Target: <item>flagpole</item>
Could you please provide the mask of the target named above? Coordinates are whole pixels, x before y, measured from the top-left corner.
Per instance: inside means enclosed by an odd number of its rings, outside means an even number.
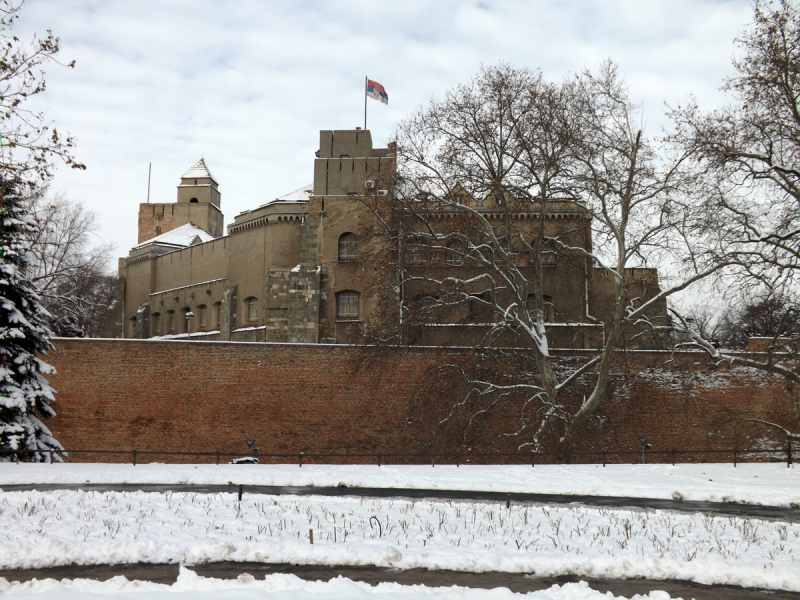
[[[366,132],[367,126],[367,95],[368,81],[368,77],[365,76],[364,100],[365,104],[364,109],[364,129]]]

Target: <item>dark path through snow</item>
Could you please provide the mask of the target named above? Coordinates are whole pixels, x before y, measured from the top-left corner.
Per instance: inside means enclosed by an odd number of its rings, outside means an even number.
[[[547,589],[553,585],[586,580],[591,587],[603,593],[608,592],[626,597],[658,590],[665,590],[674,598],[706,600],[799,600],[800,593],[739,588],[731,586],[709,586],[683,581],[663,581],[640,579],[616,580],[604,580],[573,576],[546,577],[538,578],[523,574],[497,572],[475,573],[418,569],[402,570],[363,566],[329,566],[220,562],[188,567],[201,576],[228,579],[233,579],[246,572],[259,579],[270,573],[290,573],[307,580],[329,580],[340,575],[356,581],[361,581],[374,585],[381,582],[395,582],[406,585],[422,584],[432,587],[457,586],[488,589],[504,587],[518,593]],[[174,583],[178,575],[178,565],[140,563],[129,565],[109,565],[67,566],[42,569],[0,571],[0,575],[10,581],[28,581],[34,578],[41,579],[83,578],[106,580],[118,575],[123,575],[130,580],[138,579],[167,584]]]
[[[346,487],[287,486],[243,485],[243,494],[347,496],[394,498],[474,500],[504,503],[510,498],[511,502],[554,504],[564,504],[577,503],[592,506],[615,507],[633,507],[692,512],[710,512],[728,515],[777,519],[789,522],[800,522],[800,509],[796,508],[746,504],[665,499],[557,494],[519,493],[430,489]],[[238,493],[240,485],[235,483],[227,485],[180,484],[52,484],[8,485],[1,486],[4,491],[39,491],[70,490],[130,492],[135,491],[162,493],[168,491],[202,493]]]

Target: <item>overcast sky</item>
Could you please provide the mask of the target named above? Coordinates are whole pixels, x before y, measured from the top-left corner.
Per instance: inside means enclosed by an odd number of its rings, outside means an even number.
[[[712,108],[726,101],[718,89],[724,77],[731,74],[732,41],[750,20],[751,8],[747,0],[427,1],[365,1],[75,0],[27,0],[13,32],[23,40],[51,28],[61,39],[64,61],[76,59],[76,69],[47,68],[47,92],[36,99],[56,125],[77,137],[76,158],[88,166],[86,172],[59,168],[51,189],[82,201],[98,214],[102,238],[113,241],[121,257],[136,243],[138,206],[147,196],[148,163],[152,163],[151,202],[175,202],[180,175],[203,156],[219,183],[227,226],[236,214],[310,182],[319,129],[345,129],[363,125],[363,88],[365,75],[385,86],[390,99],[388,107],[370,99],[368,126],[377,145],[386,145],[397,121],[449,88],[472,77],[481,66],[505,62],[517,67],[540,68],[548,79],[559,79],[612,57],[629,83],[633,100],[643,104],[648,134],[656,135],[664,123],[663,104],[683,102],[692,92],[703,107]]]

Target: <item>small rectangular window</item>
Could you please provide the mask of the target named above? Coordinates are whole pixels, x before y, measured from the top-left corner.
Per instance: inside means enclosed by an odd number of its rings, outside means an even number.
[[[258,301],[255,297],[248,300],[248,321],[251,323],[258,321]]]
[[[337,318],[341,320],[357,320],[359,316],[359,293],[354,291],[342,291],[337,296]]]
[[[161,333],[161,314],[157,313],[153,315],[154,319],[154,335],[160,335]]]
[[[175,315],[174,311],[170,311],[168,314],[168,333],[170,334],[174,334],[175,332]]]
[[[200,313],[199,317],[200,327],[204,329],[207,327],[207,310],[206,306],[200,306],[199,309]]]

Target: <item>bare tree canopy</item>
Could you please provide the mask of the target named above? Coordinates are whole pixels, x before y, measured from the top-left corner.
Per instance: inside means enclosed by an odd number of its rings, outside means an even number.
[[[670,140],[683,148],[695,151],[702,174],[701,192],[707,197],[705,224],[709,231],[739,248],[720,282],[724,299],[744,314],[755,306],[796,306],[800,268],[797,245],[800,229],[797,213],[800,202],[800,42],[800,13],[792,1],[766,2],[759,0],[755,2],[752,25],[735,41],[742,54],[733,64],[736,74],[725,82],[723,88],[733,100],[731,106],[705,113],[694,101],[671,112],[677,127]],[[740,357],[717,347],[696,327],[681,319],[679,323],[690,337],[688,344],[703,349],[720,364],[739,363],[776,372],[797,381],[796,357],[798,348],[796,328],[786,323],[784,314],[770,333],[762,328],[755,335],[772,337],[774,342],[761,349],[771,351],[762,362]],[[737,346],[743,345],[740,330]]]
[[[778,291],[796,282],[800,264],[797,259],[797,239],[800,234],[796,212],[800,203],[800,146],[800,11],[788,0],[769,2],[759,0],[755,2],[753,23],[735,43],[743,54],[732,63],[737,75],[728,79],[722,88],[733,100],[731,106],[705,113],[694,101],[671,112],[677,128],[671,139],[685,148],[695,150],[704,173],[704,192],[708,197],[708,224],[729,238],[737,240],[752,254],[742,253],[741,269],[735,270],[740,284],[760,293]]]
[[[667,299],[708,282],[734,282],[741,290],[792,279],[787,275],[798,266],[795,251],[798,148],[796,70],[790,81],[786,75],[797,66],[797,13],[768,13],[757,3],[755,29],[742,39],[750,54],[735,64],[743,75],[727,85],[745,95],[746,107],[726,114],[741,119],[724,144],[717,140],[719,126],[695,127],[693,140],[687,137],[693,117],[701,118],[698,109],[672,112],[676,128],[660,140],[646,136],[641,111],[633,103],[613,61],[557,83],[546,82],[539,73],[503,65],[485,68],[469,83],[454,88],[401,123],[397,132],[398,166],[394,217],[377,220],[386,230],[401,281],[402,321],[405,327],[414,319],[437,319],[456,306],[470,305],[483,308],[490,343],[511,332],[528,350],[528,360],[511,379],[471,381],[471,392],[455,402],[445,422],[461,410],[484,416],[500,404],[514,401],[519,408],[519,430],[507,434],[518,438],[521,446],[539,447],[548,430],[568,440],[569,431],[592,416],[607,395],[612,358],[617,350],[650,341],[650,347],[666,347],[676,323],[686,325],[683,314],[667,310]],[[602,342],[587,350],[583,364],[557,367],[549,349],[559,323],[553,323],[552,278],[546,271],[555,260],[561,273],[583,274],[587,288],[573,292],[584,299],[585,310],[566,319],[574,329],[602,325]],[[775,75],[759,72],[772,64],[756,52],[775,45],[776,26],[783,24],[786,44],[795,48],[774,91]],[[610,281],[603,323],[590,310],[589,289],[598,276]],[[745,357],[728,358],[726,364],[737,362],[797,379],[797,374],[785,360],[754,361]],[[793,202],[746,201],[767,185]],[[592,391],[579,401],[568,392],[579,378],[593,378]],[[770,102],[783,102],[784,124],[771,123]],[[569,227],[548,225],[567,214],[578,215]],[[754,139],[761,126],[776,139]],[[703,347],[719,357],[719,350],[707,341]]]
[[[51,316],[50,327],[56,335],[71,337],[96,337],[102,327],[114,295],[114,278],[107,272],[113,245],[99,241],[96,234],[99,227],[96,216],[79,202],[69,199],[63,194],[48,195],[46,193],[37,195],[27,201],[27,209],[37,226],[31,238],[31,256],[28,275],[31,283],[38,291],[42,304]]]
[[[76,62],[62,63],[57,57],[60,51],[60,41],[49,30],[43,38],[35,37],[29,45],[21,41],[11,32],[23,4],[21,0],[11,0],[0,5],[0,138],[2,142],[0,165],[5,180],[14,180],[18,186],[27,186],[26,193],[41,186],[51,178],[55,162],[61,161],[73,168],[86,169],[85,165],[75,161],[72,152],[76,142],[71,136],[62,134],[46,118],[45,113],[32,110],[28,107],[29,98],[44,92],[46,88],[44,66],[51,63],[72,68]]]

